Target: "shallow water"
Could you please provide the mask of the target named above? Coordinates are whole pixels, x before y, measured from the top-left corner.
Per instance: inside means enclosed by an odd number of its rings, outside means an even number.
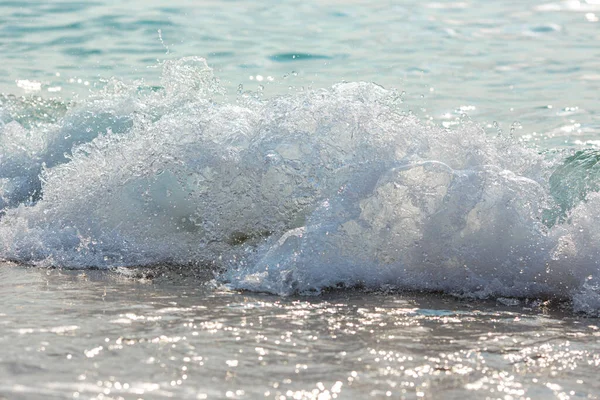
[[[126,277],[116,272],[52,270],[6,266],[1,269],[3,302],[0,335],[2,343],[0,398],[48,399],[53,398],[192,398],[439,398],[598,398],[600,387],[596,379],[600,360],[600,325],[596,319],[577,318],[541,303],[506,306],[501,303],[464,301],[437,295],[398,293],[337,292],[317,297],[284,297],[232,292],[216,288],[206,279],[186,272],[164,271],[151,279]]]
[[[600,4],[597,0],[461,2],[287,1],[283,2],[211,1],[88,2],[0,1],[0,277],[0,399],[307,398],[464,398],[543,399],[598,398],[600,286],[600,73]]]

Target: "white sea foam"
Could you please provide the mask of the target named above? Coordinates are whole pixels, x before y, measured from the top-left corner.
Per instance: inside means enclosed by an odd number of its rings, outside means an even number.
[[[556,222],[548,223],[545,210],[557,209],[548,178],[559,163],[506,137],[487,137],[479,127],[467,121],[451,131],[425,124],[403,110],[396,92],[368,83],[344,83],[332,87],[268,99],[247,94],[230,103],[220,93],[218,83],[202,59],[188,58],[164,64],[163,90],[151,90],[117,83],[67,112],[59,122],[26,128],[0,111],[0,188],[4,214],[0,222],[0,257],[20,262],[80,268],[159,264],[163,263],[213,265],[224,269],[219,279],[235,288],[284,294],[316,292],[335,286],[397,287],[401,289],[432,290],[477,297],[547,297],[573,300],[574,309],[595,314],[600,308],[600,195],[591,192]]]

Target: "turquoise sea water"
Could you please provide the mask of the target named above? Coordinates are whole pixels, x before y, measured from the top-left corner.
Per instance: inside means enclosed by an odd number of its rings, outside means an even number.
[[[459,113],[465,113],[485,125],[496,123],[507,132],[515,122],[519,134],[556,138],[551,144],[578,143],[596,139],[599,126],[597,107],[600,78],[598,74],[599,3],[590,1],[417,2],[315,2],[297,1],[252,3],[246,2],[130,2],[124,4],[108,1],[2,2],[0,44],[4,62],[0,68],[0,87],[2,93],[19,95],[28,93],[61,98],[85,97],[89,89],[114,76],[129,81],[143,79],[155,85],[161,73],[156,61],[190,56],[205,57],[230,94],[235,94],[240,83],[246,90],[257,90],[261,84],[268,96],[304,87],[322,88],[341,81],[367,81],[405,91],[409,109],[450,125]]]
[[[469,398],[538,399],[598,398],[600,283],[600,45],[600,1],[337,2],[153,1],[142,2],[0,2],[0,298],[0,399],[101,398]]]

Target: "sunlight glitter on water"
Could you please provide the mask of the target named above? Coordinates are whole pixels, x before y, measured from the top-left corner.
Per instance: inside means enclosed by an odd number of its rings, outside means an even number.
[[[3,282],[28,282],[3,288],[12,300],[4,305],[1,328],[4,348],[0,372],[9,379],[0,384],[0,396],[34,398],[71,397],[83,399],[156,398],[252,398],[307,399],[380,398],[435,399],[442,390],[446,398],[571,398],[576,397],[597,398],[596,374],[600,365],[600,327],[596,320],[567,317],[556,310],[497,305],[493,302],[469,302],[443,297],[403,294],[339,293],[317,298],[299,299],[211,290],[211,283],[177,278],[177,274],[143,282],[113,273],[89,271],[83,281],[78,272],[13,268],[3,271]],[[47,311],[32,330],[20,309],[18,296],[28,295],[29,310],[42,306]],[[77,325],[52,326],[58,315],[62,320],[77,321]],[[200,307],[194,303],[198,296],[206,300]],[[6,329],[20,334],[11,336]]]

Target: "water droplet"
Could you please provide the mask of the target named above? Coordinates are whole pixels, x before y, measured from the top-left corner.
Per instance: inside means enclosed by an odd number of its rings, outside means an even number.
[[[299,74],[295,71],[293,71],[290,73],[294,76],[297,76]]]
[[[522,129],[522,126],[520,122],[518,121],[514,121],[511,125],[510,131],[510,135],[513,136],[515,131],[518,130]]]
[[[500,126],[497,121],[493,121],[492,125],[494,129],[496,129],[497,134],[498,136],[502,136],[503,132]]]

